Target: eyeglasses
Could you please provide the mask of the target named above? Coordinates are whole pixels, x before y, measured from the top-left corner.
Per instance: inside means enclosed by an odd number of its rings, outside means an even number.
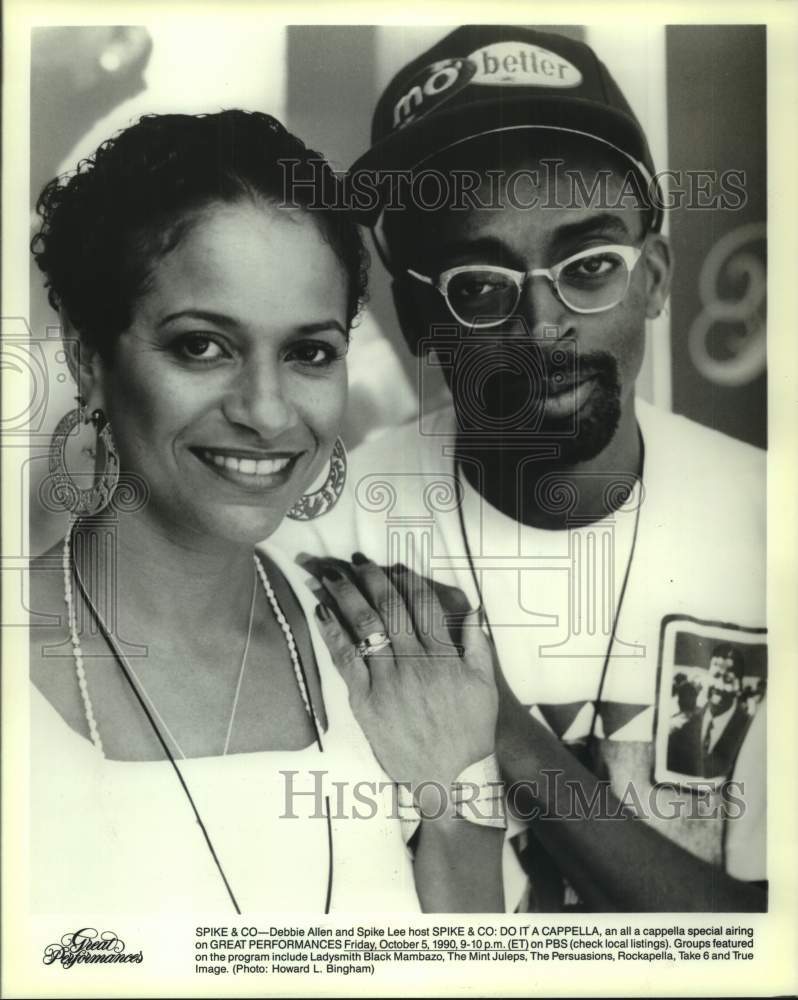
[[[442,294],[452,315],[464,326],[484,329],[499,325],[512,316],[519,302],[527,279],[543,277],[550,281],[559,300],[571,311],[582,314],[600,313],[611,309],[622,301],[628,289],[632,271],[640,259],[642,247],[623,245],[603,245],[585,250],[571,256],[549,268],[537,268],[524,272],[498,266],[465,265],[447,269],[434,278],[407,268],[407,273],[418,280],[434,287]]]

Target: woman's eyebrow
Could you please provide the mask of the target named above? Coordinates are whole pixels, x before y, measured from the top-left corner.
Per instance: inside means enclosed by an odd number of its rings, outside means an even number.
[[[226,326],[235,326],[237,327],[241,325],[236,319],[226,314],[204,309],[190,309],[192,308],[173,312],[165,316],[158,321],[158,327],[162,327],[177,319],[184,318],[204,320],[208,322]]]
[[[242,328],[244,324],[230,315],[211,310],[190,308],[173,312],[160,319],[156,325],[160,328],[179,318],[197,319],[223,326],[229,327]],[[348,332],[339,321],[333,318],[323,320],[299,325],[296,329],[296,333],[305,334],[318,333],[333,329],[339,331],[345,338]]]
[[[345,337],[347,337],[347,332],[343,325],[337,320],[332,318],[324,320],[300,325],[296,331],[301,334],[311,334],[325,332],[333,329],[338,331]]]

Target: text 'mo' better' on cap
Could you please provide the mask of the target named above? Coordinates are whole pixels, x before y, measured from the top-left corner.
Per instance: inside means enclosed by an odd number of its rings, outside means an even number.
[[[649,185],[655,170],[645,135],[637,119],[611,74],[588,45],[570,38],[523,26],[468,25],[459,27],[401,70],[390,82],[377,104],[372,123],[372,147],[356,161],[349,172],[364,171],[376,172],[418,169],[433,156],[478,136],[507,130],[530,129],[554,129],[583,135],[608,145],[624,156]],[[380,212],[379,208],[365,222],[373,225]]]

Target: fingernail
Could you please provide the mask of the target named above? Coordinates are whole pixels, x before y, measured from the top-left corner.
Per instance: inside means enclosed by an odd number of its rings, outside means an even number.
[[[319,621],[326,624],[330,622],[332,618],[331,612],[325,605],[320,603],[315,607],[315,614]]]
[[[322,577],[333,582],[340,582],[343,578],[341,573],[337,569],[331,568],[325,568],[322,573]]]
[[[352,554],[351,559],[352,563],[356,565],[363,565],[368,563],[371,561],[362,552],[357,551]]]

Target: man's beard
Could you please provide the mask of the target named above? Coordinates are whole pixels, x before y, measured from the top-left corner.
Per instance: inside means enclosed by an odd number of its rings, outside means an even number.
[[[551,392],[553,366],[539,356],[535,363],[495,364],[494,370],[480,373],[481,381],[452,380],[450,384],[457,416],[460,444],[486,455],[491,453],[502,463],[501,454],[506,453],[506,460],[517,462],[520,452],[538,456],[534,467],[541,473],[582,463],[599,455],[613,439],[619,424],[621,413],[621,395],[617,364],[612,356],[604,352],[598,352],[573,358],[561,377],[581,383],[589,379],[593,384],[588,398],[573,411],[559,415],[546,413],[546,402]]]
[[[595,355],[591,360],[591,364],[582,366],[589,371],[595,383],[589,398],[583,406],[577,411],[573,420],[567,418],[543,420],[538,431],[539,438],[549,438],[559,444],[559,456],[550,463],[555,466],[570,466],[595,458],[610,444],[618,428],[621,414],[621,395],[615,359],[608,355]]]

